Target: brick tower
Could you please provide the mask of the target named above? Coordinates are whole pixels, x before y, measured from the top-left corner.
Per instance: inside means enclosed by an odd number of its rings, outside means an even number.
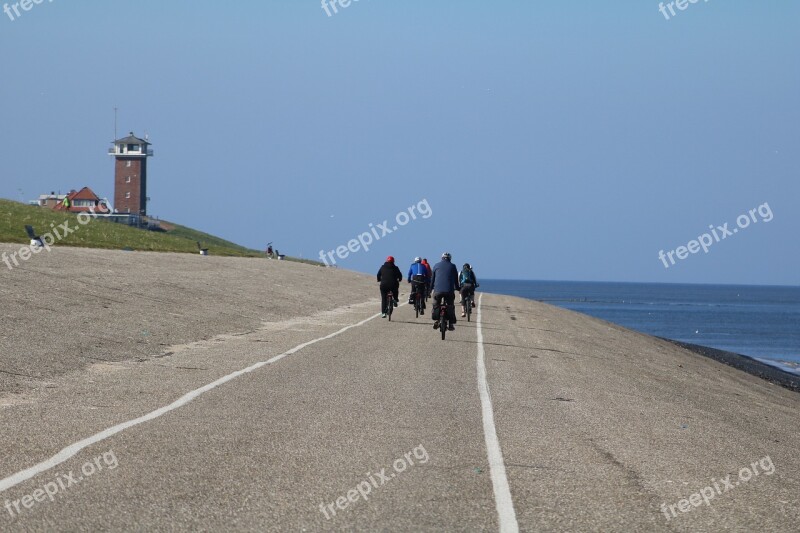
[[[124,213],[146,216],[147,202],[147,158],[153,156],[153,151],[149,148],[150,144],[147,140],[136,138],[132,132],[126,137],[114,141],[114,147],[109,150],[109,155],[115,156],[115,185],[114,208],[117,213]]]

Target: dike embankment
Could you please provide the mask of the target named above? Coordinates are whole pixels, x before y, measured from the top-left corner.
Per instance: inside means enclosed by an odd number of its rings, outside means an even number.
[[[133,517],[156,528],[169,525],[164,516],[146,514],[151,495],[166,499],[207,482],[207,462],[224,472],[223,479],[251,479],[258,487],[281,486],[279,500],[255,498],[249,511],[234,505],[249,493],[228,480],[210,503],[205,492],[182,517],[186,528],[227,524],[215,510],[236,508],[240,529],[257,529],[265,517],[284,528],[303,523],[314,529],[332,527],[311,499],[337,495],[372,464],[382,464],[421,442],[430,454],[430,465],[351,513],[337,518],[336,528],[496,529],[497,524],[486,453],[476,375],[476,355],[483,352],[495,424],[513,504],[521,530],[793,531],[800,520],[800,436],[800,394],[675,344],[576,313],[534,301],[489,294],[481,295],[479,336],[476,322],[461,321],[442,343],[426,317],[415,319],[410,307],[400,306],[391,324],[377,317],[377,288],[373,276],[282,261],[59,248],[0,274],[0,405],[4,476],[43,460],[71,443],[169,404],[186,393],[259,362],[285,354],[282,359],[226,383],[156,420],[128,429],[112,438],[115,451],[126,452],[126,480],[80,494],[81,505],[41,507],[42,523],[104,524],[99,502],[113,501],[120,521]],[[196,442],[238,443],[235,456],[252,462],[244,466],[213,456],[214,450],[230,450],[227,444],[206,448]],[[182,477],[164,476],[155,460],[169,457]],[[185,510],[186,502],[175,496],[173,504]]]

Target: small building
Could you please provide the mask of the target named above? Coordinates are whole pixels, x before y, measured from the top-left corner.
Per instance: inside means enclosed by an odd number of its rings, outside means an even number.
[[[62,203],[64,199],[67,195],[57,194],[53,191],[49,194],[44,194],[39,196],[37,203],[38,206],[53,209]]]
[[[56,197],[52,200],[59,200],[52,209],[59,211],[64,211],[74,213],[86,213],[91,212],[99,214],[107,214],[111,212],[103,200],[98,197],[89,187],[85,187],[78,191],[72,190],[68,195],[48,195]],[[42,196],[49,196],[43,194],[40,198],[40,206]],[[50,202],[52,201],[49,197],[46,201]]]

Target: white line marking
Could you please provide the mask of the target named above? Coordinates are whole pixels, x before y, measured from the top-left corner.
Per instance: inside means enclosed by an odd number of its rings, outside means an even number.
[[[321,341],[335,337],[350,329],[360,326],[381,315],[377,314],[359,322],[345,327],[331,334],[301,344],[266,361],[259,362],[241,370],[236,371],[202,387],[188,393],[172,403],[133,420],[121,423],[68,446],[47,460],[0,480],[0,493],[9,489],[68,460],[82,450],[129,428],[157,418],[169,412],[187,404],[203,394],[231,380],[269,364],[272,364],[309,346]]]
[[[501,533],[515,533],[519,530],[501,449],[494,421],[492,403],[487,378],[481,321],[481,305],[483,294],[478,298],[477,315],[477,333],[478,347],[477,364],[478,386],[482,408],[484,434],[491,477]]]

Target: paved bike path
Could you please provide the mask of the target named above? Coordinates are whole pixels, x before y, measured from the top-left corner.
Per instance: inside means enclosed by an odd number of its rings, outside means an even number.
[[[375,307],[367,305],[320,317],[287,321],[252,333],[189,346],[161,366],[149,364],[96,373],[2,416],[3,478],[54,455],[68,445],[163,406],[223,376],[286,353],[282,358],[215,387],[180,407],[93,444],[65,462],[1,493],[0,498],[19,499],[112,450],[117,467],[106,467],[11,518],[5,513],[4,530],[190,529],[195,530],[364,530],[409,531],[496,530],[500,527],[489,465],[478,384],[476,324],[462,321],[443,343],[427,317],[416,319],[410,306],[399,307],[391,323],[379,317],[288,354],[292,349],[368,319]],[[496,426],[516,516],[521,530],[706,530],[722,525],[738,530],[764,525],[789,532],[797,521],[797,431],[800,402],[795,394],[659,341],[599,321],[533,302],[487,294],[482,309],[485,358]],[[717,497],[712,503],[667,519],[658,506],[675,503],[710,483],[768,454],[776,469]]]
[[[55,498],[24,510],[11,525],[46,529],[48,524],[77,529],[182,528],[218,530],[230,527],[253,530],[318,529],[438,529],[444,527],[494,530],[496,519],[487,463],[475,371],[475,347],[456,344],[458,336],[475,338],[474,329],[461,329],[443,344],[427,319],[414,320],[412,308],[404,305],[389,322],[378,318],[333,338],[321,341],[204,393],[186,405],[98,442],[64,463],[4,492],[14,498],[30,493],[62,470],[79,470],[84,461],[112,449],[120,466],[96,474]],[[260,346],[243,338],[200,349],[204,364],[230,356],[230,351]],[[302,338],[331,328],[320,324],[305,324],[299,319],[289,327]],[[365,493],[367,480],[370,491],[342,510],[341,499],[358,486]],[[52,440],[48,453],[57,452],[58,438]]]

